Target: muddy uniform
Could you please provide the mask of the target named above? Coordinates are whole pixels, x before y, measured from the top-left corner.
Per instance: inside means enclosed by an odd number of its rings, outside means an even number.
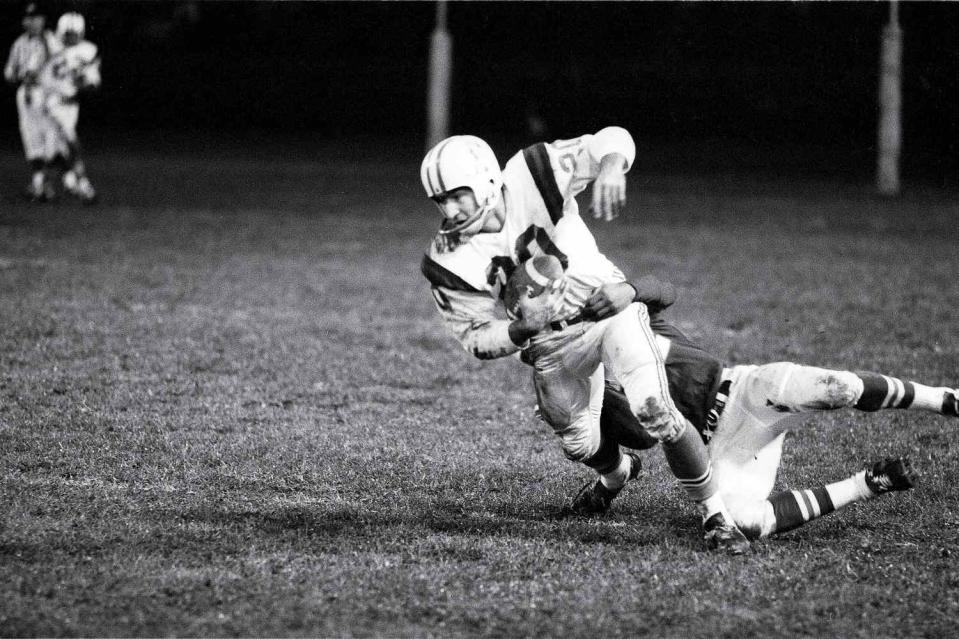
[[[778,473],[785,434],[803,413],[854,406],[862,410],[873,410],[890,405],[893,400],[909,406],[908,388],[903,387],[898,398],[882,398],[871,382],[865,389],[861,376],[879,383],[879,375],[830,370],[787,362],[723,367],[721,361],[700,348],[668,322],[656,315],[650,320],[664,357],[670,392],[676,405],[696,428],[706,442],[719,490],[737,524],[749,535],[764,536],[770,520],[764,510]],[[636,448],[648,447],[621,391],[613,386],[607,388],[603,415],[604,435],[626,446]]]
[[[632,403],[638,406],[655,405],[665,412],[650,422],[649,433],[660,440],[673,437],[682,419],[669,397],[661,356],[648,322],[646,307],[635,302],[617,315],[597,322],[584,319],[580,313],[584,304],[601,285],[626,281],[621,271],[599,252],[595,240],[579,214],[575,196],[597,177],[603,156],[619,152],[631,166],[636,149],[627,131],[611,126],[593,135],[531,146],[510,159],[503,170],[505,220],[500,232],[475,234],[459,244],[439,234],[422,261],[422,271],[431,284],[436,305],[447,327],[468,351],[481,358],[494,358],[521,352],[521,359],[534,368],[534,384],[541,414],[561,438],[566,456],[596,467],[610,461],[593,459],[601,444],[599,420],[606,369],[623,385]],[[504,284],[519,263],[540,254],[553,254],[563,264],[568,285],[560,308],[549,328],[520,346],[511,342],[502,300]]]

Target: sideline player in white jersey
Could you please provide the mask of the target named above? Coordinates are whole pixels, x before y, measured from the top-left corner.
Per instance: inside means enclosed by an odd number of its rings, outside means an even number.
[[[59,51],[60,43],[46,27],[46,16],[37,3],[31,2],[25,5],[22,25],[25,31],[12,44],[4,70],[4,78],[8,83],[17,86],[16,99],[20,131],[26,160],[30,167],[32,176],[26,192],[30,198],[40,201],[49,198],[52,193],[46,178],[46,155],[52,133],[43,106],[43,91],[38,81],[41,70],[51,56]]]
[[[649,325],[646,307],[636,301],[610,317],[598,321],[586,311],[606,298],[636,293],[620,271],[598,250],[595,240],[579,214],[575,196],[593,182],[593,215],[609,220],[617,216],[625,204],[625,175],[636,157],[633,139],[625,129],[609,126],[592,135],[534,145],[513,156],[502,171],[490,146],[474,136],[455,136],[442,141],[427,153],[421,166],[421,180],[428,196],[436,202],[444,221],[421,264],[443,321],[466,349],[483,360],[521,353],[521,360],[533,367],[533,379],[541,414],[561,439],[565,455],[596,470],[607,489],[617,490],[639,472],[639,458],[603,444],[599,421],[606,370],[624,387],[631,411],[649,434],[662,443],[669,466],[702,515],[708,547],[738,555],[748,551],[748,541],[736,527],[717,489],[703,441],[671,401],[662,361]],[[566,285],[553,293],[520,300],[521,318],[505,317],[502,298],[507,280],[520,263],[545,253],[557,257],[565,270]]]
[[[100,63],[97,46],[85,39],[85,20],[80,13],[68,12],[59,17],[56,33],[62,44],[62,49],[52,57],[43,68],[39,80],[45,95],[44,106],[56,133],[47,149],[48,161],[63,168],[63,186],[70,193],[78,197],[85,203],[96,202],[96,192],[87,176],[77,132],[79,113],[78,97],[81,92],[99,87],[101,82]]]
[[[656,313],[650,320],[663,356],[672,399],[700,433],[707,445],[721,494],[738,526],[751,539],[791,530],[849,504],[913,487],[918,479],[908,458],[886,458],[845,479],[809,489],[772,492],[780,464],[785,432],[798,427],[800,420],[811,412],[851,408],[868,412],[884,409],[910,409],[959,418],[959,389],[932,386],[871,372],[838,371],[788,362],[726,367]],[[601,423],[607,446],[650,447],[621,390],[612,385],[606,387]],[[582,515],[606,512],[617,493],[591,482],[573,500],[571,510]],[[672,300],[657,304],[653,286],[647,286],[637,293],[646,297],[652,308],[665,308]]]

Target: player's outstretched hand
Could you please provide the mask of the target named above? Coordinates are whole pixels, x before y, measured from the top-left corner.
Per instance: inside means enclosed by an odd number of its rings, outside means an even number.
[[[605,155],[601,162],[599,174],[593,184],[592,197],[592,209],[594,217],[609,221],[619,216],[626,204],[626,180],[625,176],[626,160],[621,154],[613,153]]]
[[[596,290],[587,301],[582,310],[584,316],[589,319],[601,320],[615,315],[624,309],[634,300],[635,290],[632,285],[627,282],[605,284]]]

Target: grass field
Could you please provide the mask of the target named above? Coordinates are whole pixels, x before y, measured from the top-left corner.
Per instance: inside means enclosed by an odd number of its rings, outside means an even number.
[[[787,442],[780,484],[795,489],[838,479],[885,455],[910,454],[924,477],[919,490],[853,507],[756,546],[748,557],[732,558],[705,553],[698,521],[656,450],[645,455],[648,477],[625,493],[608,516],[594,520],[562,518],[561,507],[590,474],[565,459],[548,428],[534,419],[528,370],[515,360],[482,362],[467,356],[441,328],[417,264],[437,221],[419,191],[416,151],[394,150],[386,161],[361,149],[337,150],[336,164],[275,149],[254,152],[208,146],[201,157],[156,146],[136,151],[92,153],[89,166],[104,198],[95,209],[62,202],[37,208],[11,197],[26,176],[13,153],[0,158],[0,635],[364,636],[945,637],[959,624],[959,449],[955,422],[913,412],[837,413],[809,418]],[[855,183],[746,176],[729,171],[703,177],[638,172],[631,176],[629,214],[607,226],[589,221],[602,248],[632,276],[650,272],[677,283],[682,296],[670,314],[681,327],[735,364],[783,360],[891,373],[935,384],[959,384],[959,194],[915,189],[898,201],[880,201]]]

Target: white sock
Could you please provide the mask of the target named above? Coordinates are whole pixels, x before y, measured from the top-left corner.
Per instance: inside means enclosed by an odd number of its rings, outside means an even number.
[[[872,498],[876,496],[869,488],[865,480],[866,471],[863,470],[852,476],[838,482],[826,485],[825,488],[829,495],[835,509],[841,508],[855,502]]]
[[[913,382],[915,394],[913,401],[912,407],[918,409],[933,411],[937,413],[942,413],[943,397],[945,393],[951,391],[952,389],[941,387],[931,387]]]
[[[605,487],[611,490],[616,490],[621,488],[625,485],[631,469],[632,461],[628,455],[622,455],[622,459],[616,469],[608,473],[601,475],[600,480]]]

